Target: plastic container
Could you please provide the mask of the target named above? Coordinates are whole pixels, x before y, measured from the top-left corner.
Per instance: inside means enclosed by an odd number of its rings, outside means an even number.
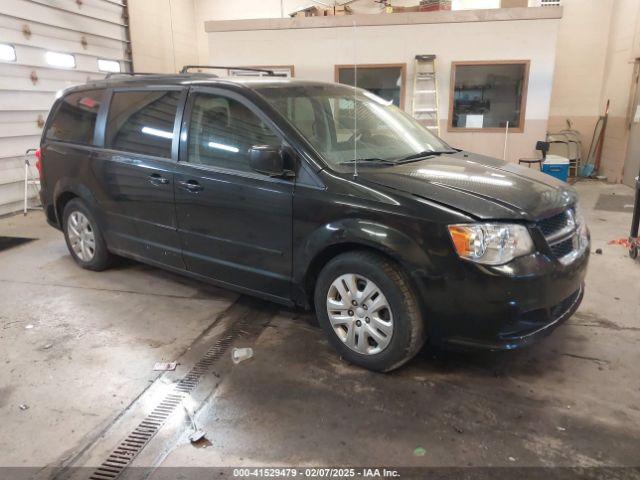
[[[568,181],[570,162],[568,158],[563,157],[556,155],[547,155],[545,160],[542,165],[542,171],[562,181],[566,182]]]

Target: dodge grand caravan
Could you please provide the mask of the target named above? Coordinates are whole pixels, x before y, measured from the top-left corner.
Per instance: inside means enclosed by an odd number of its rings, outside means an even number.
[[[283,304],[312,308],[333,347],[348,361],[373,370],[390,371],[413,357],[426,341],[453,346],[511,350],[540,338],[571,316],[582,300],[590,237],[572,188],[543,173],[450,147],[396,107],[369,92],[342,85],[275,78],[225,79],[203,74],[121,76],[67,89],[57,98],[45,126],[40,151],[41,197],[49,223],[63,231],[71,256],[84,269],[103,270],[116,254]]]

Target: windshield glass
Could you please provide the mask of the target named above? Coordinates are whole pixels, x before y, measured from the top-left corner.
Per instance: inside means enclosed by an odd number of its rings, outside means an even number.
[[[380,162],[397,162],[434,154],[453,151],[448,145],[398,108],[370,92],[358,89],[356,96],[352,87],[336,85],[268,85],[257,87],[258,91],[305,136],[330,165],[337,165],[353,162],[355,151],[359,161]]]

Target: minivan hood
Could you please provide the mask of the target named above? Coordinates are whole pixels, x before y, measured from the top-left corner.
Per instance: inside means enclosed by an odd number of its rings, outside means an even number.
[[[361,168],[358,173],[360,179],[401,191],[448,206],[481,219],[507,219],[534,220],[546,217],[565,209],[576,201],[575,191],[567,184],[541,172],[489,157],[465,152],[458,152],[451,154],[445,154],[414,162],[383,168]]]

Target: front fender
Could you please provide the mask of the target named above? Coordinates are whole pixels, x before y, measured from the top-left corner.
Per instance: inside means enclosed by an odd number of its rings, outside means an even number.
[[[370,220],[349,218],[330,222],[319,227],[310,234],[301,245],[297,247],[294,256],[294,277],[298,282],[303,280],[317,258],[322,257],[325,251],[332,250],[341,245],[347,245],[367,247],[377,250],[395,259],[412,275],[424,275],[433,270],[433,265],[427,252],[408,234],[385,224]]]

